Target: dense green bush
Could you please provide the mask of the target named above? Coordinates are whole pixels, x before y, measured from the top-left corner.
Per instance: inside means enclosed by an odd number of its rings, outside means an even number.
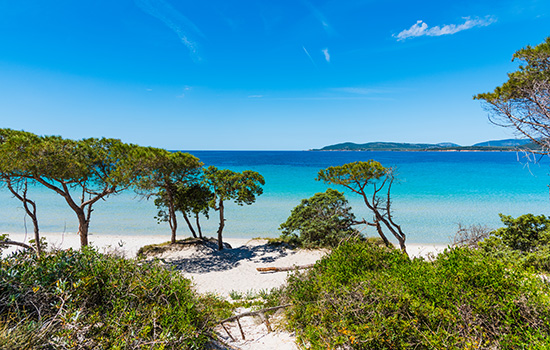
[[[303,199],[299,205],[292,209],[291,213],[286,222],[282,223],[279,228],[282,232],[281,237],[284,241],[306,248],[329,247],[335,247],[344,239],[349,237],[357,233],[352,227],[355,217],[348,202],[343,193],[332,189],[327,189],[327,191],[322,193],[317,193],[312,197],[307,199]]]
[[[477,244],[482,250],[482,251],[489,255],[507,262],[509,264],[525,269],[534,269],[535,271],[550,272],[550,219],[543,215],[536,216],[531,214],[525,214],[514,219],[513,217],[500,214],[501,220],[505,226],[494,231],[486,238]]]
[[[512,249],[527,252],[535,250],[539,247],[550,243],[550,219],[543,215],[536,216],[532,214],[521,215],[515,219],[510,216],[499,214],[502,222],[506,227],[500,228],[495,231],[494,235],[501,238],[504,244]]]
[[[346,349],[446,349],[483,348],[506,349],[524,348],[528,344],[533,348],[550,347],[550,287],[538,278],[522,270],[511,268],[503,262],[480,251],[458,248],[447,250],[431,262],[420,259],[410,260],[400,252],[366,242],[345,242],[306,273],[295,275],[289,278],[286,294],[293,307],[288,310],[289,327],[297,330],[299,338],[313,349],[339,348]]]
[[[199,306],[199,301],[190,288],[190,282],[177,273],[155,264],[125,259],[110,255],[104,255],[87,248],[80,251],[69,250],[50,253],[37,260],[31,253],[18,253],[0,260],[0,349],[201,349],[206,342],[211,323],[207,320],[207,311]]]

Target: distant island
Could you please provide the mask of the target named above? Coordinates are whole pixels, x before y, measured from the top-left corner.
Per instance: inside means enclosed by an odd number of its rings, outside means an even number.
[[[349,142],[342,143],[326,146],[320,149],[313,149],[310,151],[507,151],[530,150],[535,151],[540,149],[540,146],[527,139],[505,139],[503,140],[492,140],[479,143],[469,146],[462,146],[454,143],[446,142],[434,144],[422,143],[407,143],[385,142],[372,142],[360,144]]]

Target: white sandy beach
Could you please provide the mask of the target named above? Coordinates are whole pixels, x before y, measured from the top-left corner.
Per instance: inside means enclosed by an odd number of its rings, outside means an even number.
[[[326,250],[315,250],[291,249],[268,245],[265,239],[241,239],[229,238],[224,241],[233,248],[218,251],[215,244],[201,246],[191,245],[168,251],[158,256],[166,263],[175,265],[185,276],[193,281],[196,291],[200,293],[213,293],[225,298],[230,298],[231,291],[243,295],[282,286],[286,279],[288,272],[262,273],[257,271],[257,267],[287,267],[312,264],[326,254]],[[246,335],[246,340],[242,340],[236,323],[227,326],[234,339],[230,339],[221,327],[217,330],[220,337],[230,345],[240,349],[266,349],[297,350],[294,334],[276,329],[271,333],[267,332],[266,326],[256,317],[247,317],[240,320]],[[169,236],[158,236],[89,235],[90,244],[105,252],[115,250],[121,252],[128,258],[133,258],[142,246],[169,241]],[[50,247],[66,249],[71,248],[78,249],[80,245],[79,237],[75,234],[43,234]],[[446,246],[410,244],[407,248],[410,255],[427,257],[443,250]],[[10,240],[28,243],[33,235],[10,234]],[[18,248],[9,248],[5,254]]]

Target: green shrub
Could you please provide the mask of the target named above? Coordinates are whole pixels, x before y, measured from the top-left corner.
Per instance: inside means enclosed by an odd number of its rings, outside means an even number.
[[[286,222],[280,225],[281,237],[283,241],[306,248],[327,247],[335,247],[343,240],[357,233],[352,227],[355,217],[343,193],[332,189],[328,189],[323,193],[317,193],[312,197],[307,199],[303,199],[300,204],[293,209]]]
[[[521,215],[515,219],[510,216],[499,214],[501,220],[506,227],[500,228],[495,231],[494,235],[501,238],[504,244],[512,249],[527,252],[534,251],[538,246],[547,245],[550,241],[550,219],[543,215],[536,216],[532,214]]]
[[[510,265],[516,266],[523,269],[532,269],[536,271],[550,272],[550,219],[543,215],[535,216],[531,214],[522,215],[515,219],[510,216],[500,214],[501,219],[505,226],[492,232],[490,236],[478,243],[483,252],[489,255],[507,262]]]
[[[375,245],[369,242],[345,242],[308,272],[291,276],[286,287],[287,299],[294,305],[287,312],[290,328],[296,330],[300,340],[316,349],[336,348],[365,349],[429,349],[500,348],[505,349],[524,348],[527,343],[536,348],[550,346],[550,316],[549,285],[519,269],[510,269],[507,264],[482,252],[461,248],[446,250],[433,263],[420,259],[410,260],[400,252]]]
[[[0,279],[0,326],[0,348],[5,349],[153,349],[201,349],[206,341],[210,327],[205,310],[199,306],[199,302],[190,287],[190,281],[158,265],[101,254],[94,250],[86,248],[81,251],[68,250],[49,253],[38,260],[32,255],[24,252],[12,255],[1,260]]]

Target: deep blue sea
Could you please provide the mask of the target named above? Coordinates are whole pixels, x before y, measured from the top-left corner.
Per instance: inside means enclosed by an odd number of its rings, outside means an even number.
[[[517,216],[525,213],[550,214],[549,183],[550,162],[546,159],[529,163],[524,154],[511,152],[324,152],[302,151],[188,151],[209,165],[240,171],[249,169],[261,173],[266,181],[264,192],[253,205],[241,207],[229,204],[226,214],[225,237],[243,238],[260,237],[274,237],[279,235],[278,226],[288,218],[291,209],[303,199],[325,190],[328,186],[314,180],[319,169],[355,161],[375,159],[387,167],[395,167],[399,181],[393,187],[394,220],[403,227],[408,243],[450,244],[460,222],[464,225],[480,224],[495,228],[500,227],[499,213]],[[99,202],[94,207],[90,228],[92,234],[155,235],[170,235],[167,223],[158,224],[154,218],[156,210],[152,200],[144,200],[130,190]],[[45,235],[49,232],[77,232],[77,219],[61,197],[43,188],[31,188],[30,197],[36,199],[41,230]],[[19,202],[10,195],[7,189],[0,189],[0,233],[25,232],[25,216]],[[371,219],[371,215],[356,195],[346,193],[357,217]],[[217,227],[216,216],[213,212],[210,220],[203,223],[205,235],[214,235]],[[180,238],[189,235],[182,218],[179,228]],[[26,218],[28,232],[32,232],[32,223]],[[376,235],[369,229],[365,234]],[[331,187],[340,190],[344,188]]]

